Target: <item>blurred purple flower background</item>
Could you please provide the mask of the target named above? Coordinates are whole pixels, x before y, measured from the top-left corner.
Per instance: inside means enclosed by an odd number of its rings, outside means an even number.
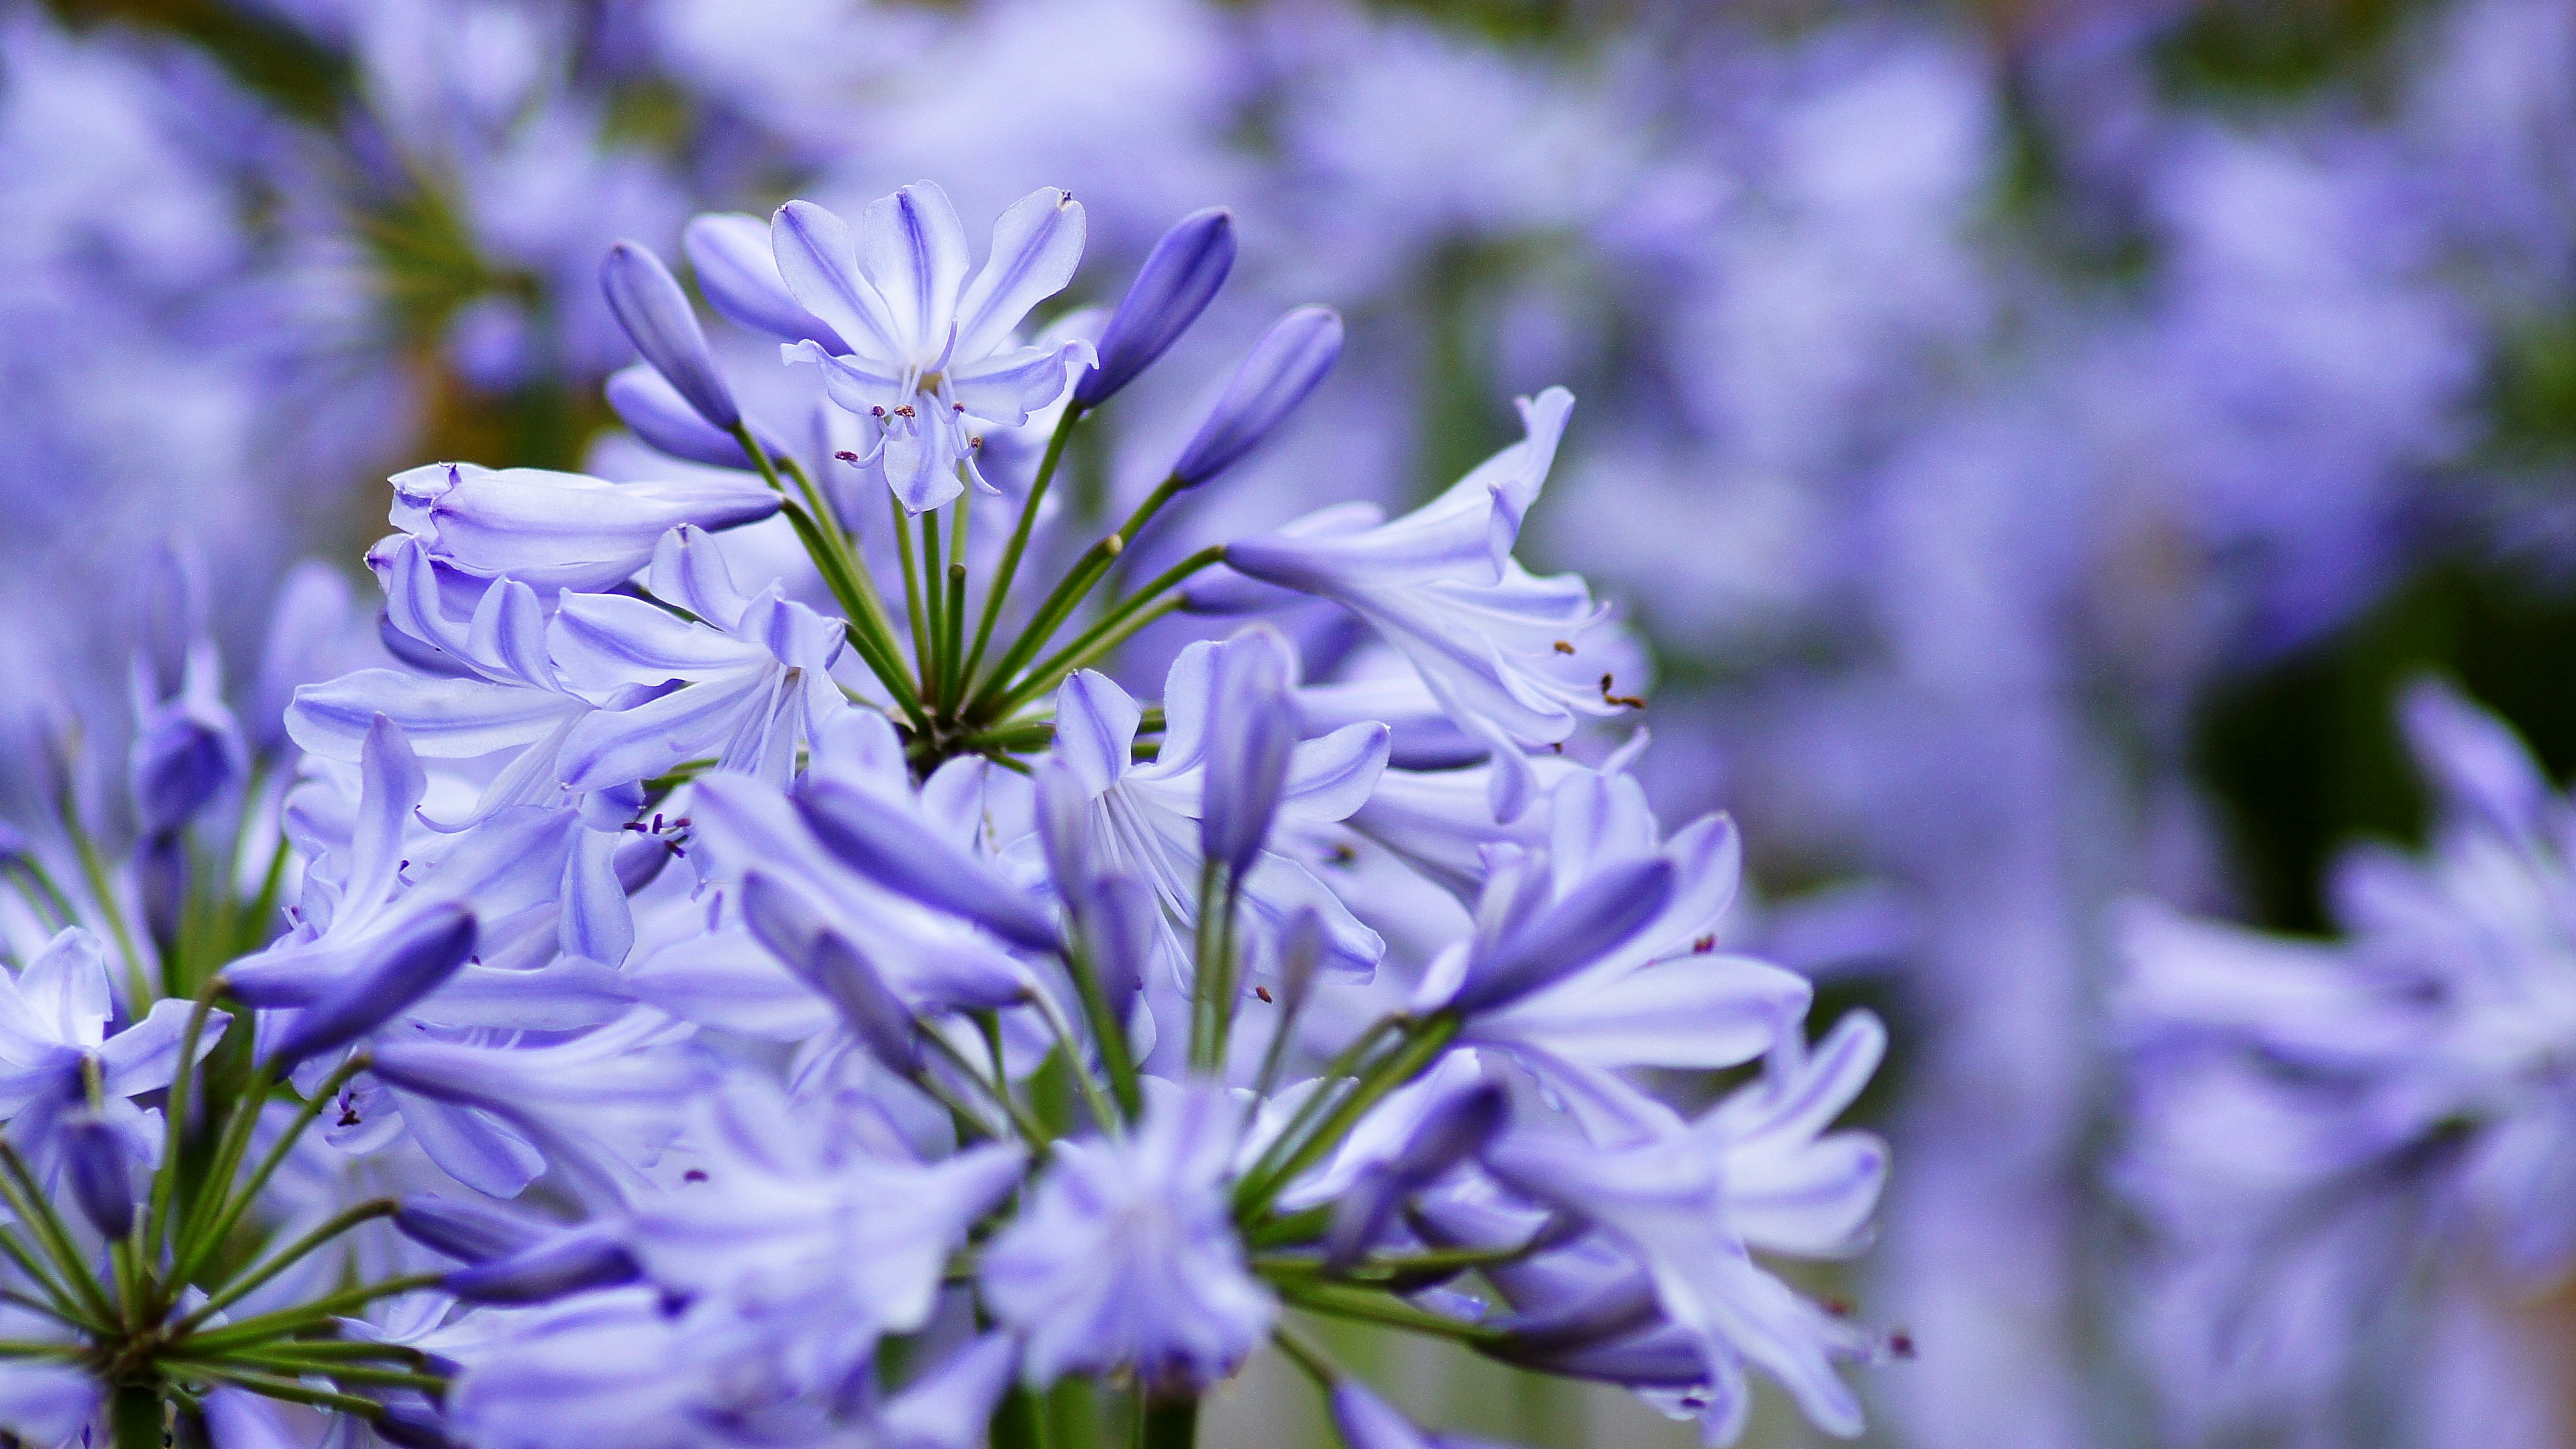
[[[1891,1061],[1859,1107],[1897,1162],[1873,1252],[1798,1281],[1901,1328],[1914,1356],[1863,1379],[1870,1444],[1982,1449],[2168,1444],[2542,1446],[2576,1441],[2576,905],[2562,780],[2576,757],[2576,16],[2564,0],[1377,0],[60,0],[0,7],[0,594],[11,792],[112,816],[129,760],[163,792],[238,789],[260,731],[293,685],[369,662],[374,642],[264,611],[291,567],[290,601],[359,582],[389,474],[432,458],[721,486],[639,443],[599,397],[635,353],[600,290],[600,260],[623,238],[679,264],[689,218],[807,198],[847,216],[924,177],[943,186],[972,234],[1039,187],[1061,188],[1088,218],[1082,270],[1030,319],[1043,345],[1079,350],[1164,231],[1204,205],[1230,207],[1240,248],[1226,288],[1058,483],[1071,517],[1115,520],[1159,483],[1266,328],[1291,305],[1328,303],[1350,329],[1340,368],[1226,487],[1182,493],[1170,511],[1234,538],[1346,501],[1400,520],[1500,447],[1548,431],[1557,482],[1519,534],[1532,567],[1580,569],[1645,647],[1548,689],[1652,730],[1639,775],[1665,819],[1731,811],[1751,852],[1735,940],[1887,1019]],[[1553,1387],[1354,1333],[1335,1343],[1406,1406],[1484,1437],[1538,1445],[1693,1442],[1621,1396]],[[811,370],[777,366],[774,338],[709,322],[744,416],[805,447]],[[1215,1402],[1212,1443],[1333,1443],[1326,1418],[1265,1358]],[[1151,688],[1208,624],[1177,617],[1139,633],[1114,672]],[[1280,615],[1310,667],[1379,647],[1320,610]],[[1788,1399],[1764,1389],[1746,1443],[1815,1442]],[[1025,477],[1022,440],[994,437],[980,466]]]

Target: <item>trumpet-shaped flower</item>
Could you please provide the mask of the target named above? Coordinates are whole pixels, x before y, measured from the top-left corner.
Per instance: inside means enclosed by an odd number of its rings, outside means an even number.
[[[1231,1374],[1262,1340],[1278,1310],[1275,1299],[1250,1273],[1230,1216],[1226,1189],[1241,1113],[1220,1088],[1172,1085],[1157,1093],[1135,1135],[1122,1142],[1062,1142],[1029,1207],[985,1252],[979,1282],[996,1315],[1025,1339],[1025,1378],[1045,1384],[1068,1371],[1132,1368],[1142,1383],[1173,1390],[1202,1388]]]
[[[789,202],[773,219],[773,248],[779,274],[799,305],[838,334],[842,350],[811,338],[782,347],[787,359],[818,364],[833,402],[862,418],[872,435],[860,465],[884,481],[906,508],[916,513],[942,505],[963,491],[965,475],[974,475],[975,422],[1015,427],[1064,394],[1073,364],[1091,362],[1091,344],[1018,345],[1013,336],[1031,307],[1064,288],[1081,256],[1085,232],[1084,209],[1065,192],[1043,188],[1015,204],[997,221],[987,262],[970,280],[966,234],[944,192],[922,181],[870,205],[856,233],[835,214],[807,202]]]
[[[1362,617],[1409,660],[1444,711],[1493,751],[1492,799],[1498,818],[1516,818],[1533,799],[1537,779],[1525,752],[1566,741],[1583,715],[1614,714],[1626,706],[1610,698],[1609,680],[1589,689],[1564,677],[1560,660],[1602,616],[1579,577],[1532,577],[1509,555],[1525,514],[1541,491],[1574,400],[1562,388],[1519,402],[1527,436],[1486,461],[1436,499],[1402,518],[1387,520],[1371,505],[1342,505],[1311,515],[1274,534],[1227,544],[1226,564],[1245,577],[1341,603]]]

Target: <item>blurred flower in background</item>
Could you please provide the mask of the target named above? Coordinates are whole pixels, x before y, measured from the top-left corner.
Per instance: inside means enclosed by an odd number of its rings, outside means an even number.
[[[2413,1272],[2393,1273],[2384,1232],[2320,1231],[2266,1256],[2223,1169],[2285,1133],[2273,1019],[2244,1023],[2265,1066],[2141,1041],[2136,964],[2146,900],[2278,931],[2374,930],[2319,883],[2350,835],[2422,839],[2426,812],[2396,725],[2401,685],[2433,670],[2518,726],[2548,774],[2576,759],[2576,27],[2561,0],[1999,0],[1938,6],[1762,0],[593,0],[54,0],[0,12],[0,655],[14,668],[12,788],[54,799],[251,693],[250,669],[150,691],[129,751],[119,637],[167,578],[135,563],[174,538],[203,561],[199,633],[256,659],[268,583],[307,553],[355,571],[388,473],[430,459],[702,482],[619,427],[599,386],[634,356],[598,285],[613,242],[680,259],[688,218],[807,198],[848,216],[913,181],[944,186],[970,231],[1042,186],[1070,192],[1089,231],[1083,268],[1032,324],[1077,347],[1165,229],[1211,200],[1232,208],[1243,252],[1207,317],[1070,461],[1055,507],[1097,524],[1145,499],[1265,328],[1290,304],[1329,303],[1349,324],[1348,360],[1234,485],[1170,505],[1239,537],[1337,500],[1405,514],[1522,432],[1503,400],[1563,381],[1584,401],[1522,540],[1535,560],[1582,569],[1649,647],[1611,660],[1599,696],[1648,701],[1645,785],[1671,819],[1723,807],[1745,822],[1757,895],[1739,942],[1889,1019],[1893,1063],[1861,1105],[1899,1160],[1879,1252],[1817,1281],[1905,1327],[1919,1358],[1866,1383],[1874,1442],[1941,1447],[2265,1442],[2499,1445],[2567,1443],[2576,1331],[2558,1252],[2480,1254],[2483,1228],[2395,1195]],[[1568,1399],[1485,1393],[1411,1359],[1381,1365],[1417,1400],[1459,1399],[1476,1432],[1535,1443],[1630,1442],[1659,1426]],[[748,418],[817,458],[855,441],[764,333],[718,324],[711,341]],[[1324,608],[1282,616],[1310,667],[1368,675],[1360,632]],[[1117,672],[1148,685],[1210,624],[1181,615],[1138,634]],[[979,444],[1003,491],[1026,488],[1045,417]],[[1762,1401],[1752,1442],[1800,1442],[1795,1411]],[[323,677],[370,647],[312,624]]]

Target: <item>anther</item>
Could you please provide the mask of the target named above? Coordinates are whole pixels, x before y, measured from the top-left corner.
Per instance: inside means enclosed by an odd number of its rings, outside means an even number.
[[[1560,639],[1553,642],[1552,647],[1557,653],[1570,656],[1576,653],[1574,645],[1569,641]]]
[[[1265,1004],[1272,1003],[1274,999],[1266,987],[1255,986],[1255,996]]]
[[[856,452],[849,450],[840,450],[835,452],[833,456],[838,460],[848,464],[855,465],[860,461],[859,456]]]
[[[1713,933],[1698,937],[1692,943],[1691,949],[1694,954],[1707,954],[1714,950],[1716,942],[1716,938]]]

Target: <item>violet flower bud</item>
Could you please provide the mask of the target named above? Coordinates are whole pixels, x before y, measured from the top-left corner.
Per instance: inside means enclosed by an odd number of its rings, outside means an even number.
[[[301,1010],[268,1054],[268,1061],[280,1073],[306,1058],[350,1042],[371,1031],[442,984],[473,955],[478,937],[475,915],[458,905],[441,905],[390,933],[370,959],[335,989]]]
[[[1172,477],[1185,487],[1201,484],[1232,466],[1267,438],[1315,388],[1337,360],[1344,340],[1341,316],[1330,308],[1310,306],[1293,310],[1274,325],[1239,366],[1218,401],[1172,469]]]
[[[1296,746],[1298,713],[1289,695],[1290,658],[1285,638],[1266,626],[1256,626],[1214,647],[1200,829],[1202,850],[1207,859],[1223,864],[1238,881],[1260,855],[1268,836]]]
[[[1012,944],[1034,951],[1052,951],[1060,939],[1049,916],[984,862],[935,831],[918,813],[888,804],[851,785],[809,777],[794,795],[795,809],[816,838],[834,856],[888,890],[980,925]]]
[[[1224,281],[1237,254],[1230,210],[1213,206],[1186,216],[1157,242],[1097,342],[1097,365],[1077,380],[1073,402],[1083,409],[1096,407],[1124,387],[1160,357],[1200,316]]]
[[[1096,878],[1087,888],[1081,914],[1095,976],[1114,1016],[1123,1022],[1136,996],[1142,991],[1147,971],[1161,949],[1164,938],[1160,906],[1150,885],[1129,876],[1113,875]]]
[[[751,931],[800,978],[831,1002],[869,1054],[890,1070],[908,1078],[922,1070],[914,1014],[852,942],[822,921],[796,888],[756,869],[745,874],[742,887],[742,914]]]
[[[441,1254],[475,1265],[523,1252],[546,1236],[552,1224],[488,1203],[418,1192],[401,1199],[392,1217],[393,1226],[406,1237]]]
[[[769,222],[739,213],[698,215],[684,229],[682,246],[703,295],[717,312],[741,326],[788,341],[813,340],[839,356],[853,350],[837,331],[805,309],[788,290],[775,261]]]
[[[1510,1111],[1507,1093],[1489,1082],[1480,1082],[1442,1098],[1425,1111],[1403,1148],[1388,1161],[1372,1167],[1337,1201],[1324,1245],[1326,1264],[1340,1270],[1358,1262],[1381,1235],[1405,1199],[1440,1179],[1459,1163],[1480,1152],[1506,1122]]]
[[[638,363],[612,374],[604,388],[606,400],[637,439],[655,450],[669,456],[714,467],[742,470],[753,466],[738,438],[706,421],[670,382],[648,365]],[[787,452],[785,445],[754,424],[755,436],[775,459]]]
[[[424,1400],[395,1400],[382,1403],[380,1413],[369,1423],[375,1434],[399,1449],[456,1449],[456,1441],[448,1435],[445,1417]]]
[[[60,1137],[68,1182],[74,1202],[101,1234],[111,1239],[122,1238],[131,1228],[136,1214],[128,1148],[115,1128],[92,1112],[80,1111],[64,1118]]]
[[[602,265],[601,283],[608,305],[642,356],[710,425],[729,431],[740,423],[740,413],[684,291],[659,258],[639,244],[622,240],[612,246]]]
[[[641,1276],[641,1267],[610,1225],[593,1224],[561,1231],[520,1252],[483,1262],[448,1274],[440,1286],[459,1299],[470,1302],[511,1305],[542,1303],[587,1289],[628,1284]]]
[[[1447,1004],[1448,1009],[1467,1014],[1492,1011],[1562,980],[1619,949],[1660,915],[1674,891],[1675,871],[1670,862],[1657,856],[1604,868],[1560,900],[1537,909],[1493,943],[1479,941],[1468,962],[1463,985]]]

